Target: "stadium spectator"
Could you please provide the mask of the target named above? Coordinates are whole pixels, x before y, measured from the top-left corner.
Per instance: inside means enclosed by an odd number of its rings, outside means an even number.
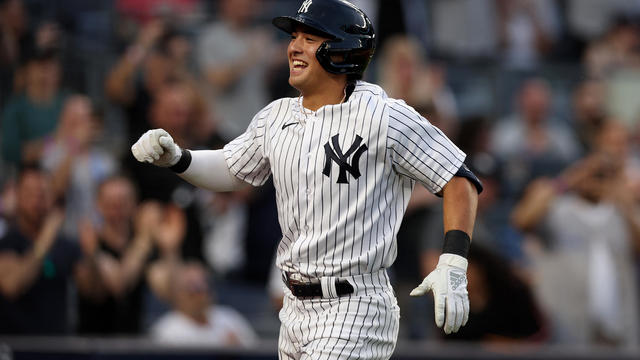
[[[189,67],[190,44],[184,35],[178,32],[163,21],[158,19],[147,22],[139,31],[135,42],[127,48],[108,75],[105,81],[105,91],[109,99],[123,107],[128,127],[128,144],[132,144],[143,133],[150,128],[150,109],[157,92],[170,82],[181,81],[190,81],[194,78]]]
[[[463,327],[460,331],[446,336],[447,339],[470,341],[477,341],[485,343],[513,343],[519,341],[530,343],[540,343],[548,340],[548,326],[546,317],[541,310],[528,283],[521,277],[519,272],[514,270],[507,261],[488,248],[475,244],[470,247],[469,258],[469,286],[470,310],[468,326]]]
[[[499,41],[505,65],[507,69],[526,71],[536,69],[552,49],[554,43],[559,36],[559,16],[557,3],[549,0],[496,0]]]
[[[640,65],[640,51],[638,48],[640,45],[640,27],[636,22],[620,16],[612,25],[600,40],[591,43],[587,49],[585,54],[584,61],[588,75],[592,77],[602,79],[610,76],[619,71],[631,68],[639,69]]]
[[[515,226],[527,233],[529,251],[533,265],[537,293],[554,322],[554,338],[562,343],[585,344],[600,344],[634,346],[638,344],[637,297],[638,284],[635,257],[640,249],[640,216],[638,210],[638,199],[633,190],[635,186],[628,175],[628,134],[618,122],[607,120],[597,132],[596,146],[593,151],[554,180],[549,178],[539,178],[529,185],[523,198],[514,209],[512,219]]]
[[[207,345],[233,347],[250,347],[256,343],[257,337],[249,322],[236,311],[229,307],[213,304],[211,293],[205,268],[197,263],[185,263],[177,266],[169,280],[171,293],[170,297],[173,310],[158,320],[151,328],[151,338],[166,344],[181,345]]]
[[[59,230],[63,220],[63,214],[60,209],[54,208],[50,177],[44,172],[36,168],[24,168],[17,181],[16,217],[8,232],[0,241],[0,319],[0,333],[9,334],[65,334],[70,332],[68,305],[69,279],[75,279],[78,291],[92,297],[97,295],[103,290],[96,270],[95,258],[91,257],[90,244],[81,243],[84,257],[77,242],[59,235]]]
[[[138,24],[144,24],[159,18],[182,23],[186,22],[190,19],[197,18],[197,12],[202,10],[200,9],[201,0],[150,0],[146,1],[132,0],[117,0],[113,2],[119,14]]]
[[[550,112],[551,91],[547,82],[541,79],[533,78],[523,83],[518,94],[518,107],[517,111],[498,122],[493,129],[491,138],[492,152],[504,162],[505,170],[505,193],[508,198],[519,195],[529,181],[534,178],[546,175],[554,175],[560,172],[567,164],[578,156],[578,146],[573,134],[570,129],[555,120]]]
[[[596,41],[607,32],[610,27],[616,22],[616,18],[623,14],[631,17],[640,15],[640,3],[636,1],[620,0],[605,1],[595,0],[568,0],[566,6],[566,14],[568,31],[583,42],[588,43]]]
[[[458,0],[454,1],[444,0],[433,0],[425,3],[429,8],[429,21],[433,24],[429,29],[429,47],[435,54],[458,60],[482,60],[498,58],[497,52],[499,44],[498,33],[498,17],[495,0]],[[466,26],[458,26],[463,23]]]
[[[606,94],[605,85],[602,81],[594,80],[586,80],[577,85],[572,95],[572,125],[574,129],[581,148],[581,151],[584,155],[593,149],[598,130],[601,126],[606,116]]]
[[[151,200],[159,201],[165,204],[174,204],[187,214],[187,228],[186,239],[182,243],[182,255],[186,258],[193,258],[202,259],[202,227],[201,223],[199,199],[196,195],[194,187],[181,179],[175,174],[151,165],[137,163],[133,156],[129,153],[125,160],[125,165],[135,183],[142,201]],[[211,133],[211,129],[204,120],[206,112],[199,94],[188,81],[172,81],[160,85],[156,91],[149,108],[148,121],[151,126],[170,129],[176,142],[181,146],[193,148],[199,148]]]
[[[147,275],[148,285],[156,298],[165,302],[170,302],[171,298],[170,278],[181,263],[181,248],[186,228],[186,220],[183,212],[175,206],[171,205],[166,205],[162,211],[161,222],[156,225],[153,234],[155,245],[158,251],[157,258],[148,266]]]
[[[414,107],[432,104],[443,124],[454,122],[457,114],[455,99],[451,91],[446,85],[446,68],[433,64],[427,64],[424,50],[416,39],[400,35],[397,35],[389,38],[379,58],[378,68],[380,84],[390,97],[401,99]]]
[[[219,5],[219,19],[202,30],[197,41],[197,62],[209,86],[207,90],[211,95],[212,113],[218,121],[218,134],[228,142],[245,131],[254,114],[268,101],[265,74],[270,64],[276,59],[275,51],[276,47],[268,36],[270,33],[254,27],[252,23],[261,4],[254,0],[220,0]]]
[[[94,110],[90,99],[82,95],[73,95],[66,99],[55,135],[50,141],[46,141],[43,146],[42,166],[52,174],[54,193],[57,198],[65,198],[65,219],[63,227],[64,234],[73,237],[78,237],[78,226],[83,218],[95,222],[97,215],[95,209],[95,197],[98,184],[108,177],[114,174],[117,169],[116,159],[108,152],[97,146],[97,141],[101,131],[101,121],[97,116]]]
[[[153,245],[153,234],[159,226],[162,215],[162,209],[158,203],[146,203],[137,207],[137,197],[132,181],[122,176],[113,176],[102,182],[99,186],[97,194],[97,206],[101,219],[101,225],[96,228],[89,222],[83,222],[80,235],[84,242],[93,244],[93,255],[96,259],[105,287],[105,292],[99,297],[80,296],[78,303],[78,333],[107,335],[138,334],[142,332],[144,281],[146,266],[151,260]]]
[[[61,72],[57,51],[51,48],[45,49],[33,49],[25,61],[25,93],[15,93],[8,102],[2,113],[2,155],[5,161],[15,167],[22,162],[32,163],[40,161],[44,139],[55,131],[58,121],[67,93],[59,88]]]
[[[28,18],[27,13],[21,0],[2,0],[0,3],[0,107],[2,107],[10,94],[16,90],[14,83],[14,79],[17,75],[20,63],[28,48],[33,44],[34,40],[32,35],[28,30]]]

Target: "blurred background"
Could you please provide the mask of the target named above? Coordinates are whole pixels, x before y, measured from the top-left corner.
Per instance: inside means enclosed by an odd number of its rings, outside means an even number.
[[[296,12],[300,0],[0,0],[0,359],[99,358],[275,358],[283,283],[272,262],[280,235],[273,184],[220,195],[192,187],[167,170],[135,162],[128,148],[147,129],[163,127],[182,148],[217,149],[243,132],[254,114],[274,98],[299,95],[287,84],[286,36],[269,23],[274,16]],[[441,200],[417,185],[398,236],[398,258],[390,272],[402,311],[397,358],[485,358],[493,356],[520,358],[638,358],[640,339],[639,283],[640,221],[640,0],[354,0],[373,20],[379,44],[364,79],[381,85],[391,97],[403,99],[451,138],[467,155],[467,164],[484,182],[469,261],[470,320],[460,332],[446,337],[434,324],[431,297],[409,298],[408,294],[435,265],[442,246]]]

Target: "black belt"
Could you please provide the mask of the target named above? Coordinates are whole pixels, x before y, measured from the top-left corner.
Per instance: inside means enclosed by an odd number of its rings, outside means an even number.
[[[283,281],[290,290],[294,296],[301,298],[302,297],[323,297],[322,286],[319,282],[305,282],[291,279],[289,275],[283,272]],[[350,294],[354,292],[353,286],[348,281],[335,279],[335,285],[337,296],[342,296]]]

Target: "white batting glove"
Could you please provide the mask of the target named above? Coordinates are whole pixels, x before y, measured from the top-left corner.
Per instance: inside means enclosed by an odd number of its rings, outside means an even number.
[[[182,153],[181,149],[174,141],[168,132],[162,129],[155,129],[145,132],[131,148],[132,153],[139,162],[147,162],[160,167],[169,167],[175,165],[181,157]]]
[[[468,262],[464,257],[449,253],[445,253],[440,256],[437,267],[427,276],[419,286],[412,290],[410,296],[421,296],[433,290],[435,309],[435,322],[438,327],[444,326],[444,330],[446,334],[454,333],[467,323],[469,314],[469,304],[467,288],[467,279],[466,274]]]

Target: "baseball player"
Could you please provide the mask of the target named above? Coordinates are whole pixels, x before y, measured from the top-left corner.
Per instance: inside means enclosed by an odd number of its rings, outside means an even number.
[[[215,191],[233,191],[246,184],[260,186],[272,175],[277,194],[278,214],[283,236],[277,249],[277,262],[286,285],[284,303],[280,315],[279,359],[389,359],[395,347],[399,324],[399,310],[386,270],[396,258],[396,235],[416,180],[443,199],[445,236],[443,253],[437,266],[411,294],[415,296],[433,291],[435,302],[435,322],[447,333],[455,332],[467,321],[469,310],[466,286],[467,253],[473,228],[480,182],[463,164],[465,156],[444,134],[402,101],[389,98],[379,86],[359,80],[374,53],[375,35],[371,22],[362,11],[344,0],[305,0],[294,15],[274,18],[273,25],[292,35],[287,52],[290,72],[289,83],[301,93],[299,97],[277,99],[256,114],[245,133],[218,150],[191,151],[180,148],[166,131],[159,129],[149,130],[131,147],[136,160],[170,168],[192,184]]]

